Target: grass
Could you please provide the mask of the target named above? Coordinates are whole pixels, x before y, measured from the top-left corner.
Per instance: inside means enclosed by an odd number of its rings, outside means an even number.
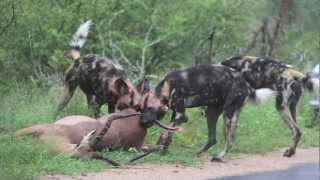
[[[52,122],[64,116],[76,114],[87,115],[91,114],[88,110],[84,96],[79,92],[77,92],[66,109],[56,118],[54,112],[61,94],[61,84],[54,81],[47,85],[42,85],[39,87],[35,84],[29,84],[17,83],[5,88],[0,88],[1,95],[0,114],[0,178],[7,180],[34,179],[42,175],[59,173],[66,174],[76,174],[90,172],[101,171],[111,167],[102,162],[98,161],[82,159],[76,160],[61,155],[57,156],[50,156],[47,152],[48,147],[44,145],[38,144],[35,140],[28,138],[20,140],[13,137],[13,132],[18,129],[32,125],[41,123]],[[274,102],[271,101],[263,105],[257,106],[247,104],[241,113],[234,146],[228,156],[229,158],[235,156],[240,153],[261,153],[288,146],[291,142],[290,131],[280,118],[274,107]],[[137,162],[138,163],[176,163],[194,166],[201,166],[207,155],[217,154],[222,149],[224,141],[223,134],[223,122],[220,118],[218,125],[218,144],[212,148],[203,156],[199,158],[194,155],[206,141],[207,137],[206,121],[200,110],[196,108],[188,110],[189,121],[183,125],[184,131],[175,135],[169,153],[164,156],[153,154]],[[299,147],[319,146],[319,128],[305,128],[310,122],[312,113],[307,104],[308,96],[305,96],[300,104],[298,116],[298,121],[303,133]],[[122,151],[104,152],[110,157],[123,163],[138,153],[133,150],[128,152]],[[159,136],[159,130],[155,128],[150,128],[146,141],[147,143],[154,144]],[[168,122],[169,113],[163,121]]]

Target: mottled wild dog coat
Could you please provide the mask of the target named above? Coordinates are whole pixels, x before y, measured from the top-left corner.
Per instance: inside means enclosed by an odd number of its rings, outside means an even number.
[[[217,158],[212,159],[215,160],[222,160],[231,147],[234,140],[235,132],[237,125],[239,114],[247,99],[255,100],[272,95],[274,94],[271,90],[267,89],[256,90],[250,87],[247,81],[242,77],[240,73],[227,66],[215,65],[201,65],[190,68],[171,72],[158,84],[154,92],[144,95],[142,109],[144,113],[143,119],[151,121],[162,117],[165,112],[165,106],[167,106],[173,110],[172,121],[174,125],[178,125],[187,120],[185,113],[185,108],[189,108],[203,106],[207,106],[207,110],[208,140],[206,144],[199,153],[206,151],[216,143],[216,126],[218,118],[223,113],[224,123],[224,129],[225,143],[224,148]],[[168,147],[171,141],[172,133],[163,132],[158,142],[158,143]]]
[[[233,57],[221,63],[224,65],[233,68],[242,74],[242,75],[250,85],[252,87],[256,89],[259,88],[270,88],[277,92],[276,103],[276,107],[280,114],[282,118],[286,123],[292,132],[293,140],[293,144],[289,147],[284,154],[284,156],[289,157],[295,154],[295,151],[300,139],[301,133],[297,123],[296,114],[296,108],[301,95],[302,95],[304,88],[311,90],[319,90],[319,79],[310,77],[312,76],[302,74],[302,73],[291,68],[290,66],[280,62],[281,61],[265,58],[246,56],[241,57]]]
[[[78,86],[83,91],[87,98],[87,102],[90,108],[92,108],[97,118],[100,114],[100,107],[105,104],[108,104],[108,110],[110,114],[115,111],[117,101],[121,95],[114,91],[114,87],[112,83],[117,79],[123,79],[127,86],[132,87],[130,83],[127,79],[125,71],[118,65],[114,63],[109,59],[100,55],[95,54],[87,55],[83,57],[80,56],[80,50],[83,46],[85,42],[90,28],[92,24],[91,20],[86,22],[81,24],[70,43],[71,50],[70,55],[74,62],[66,72],[64,90],[64,94],[58,106],[58,111],[61,111],[67,104],[70,100]],[[137,105],[138,101],[137,94],[131,89],[128,93],[128,101],[132,101],[132,107]],[[125,107],[117,107],[120,109]]]

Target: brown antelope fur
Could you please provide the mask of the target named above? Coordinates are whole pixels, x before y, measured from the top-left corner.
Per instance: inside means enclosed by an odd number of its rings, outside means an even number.
[[[97,156],[96,152],[98,152],[104,149],[120,149],[118,148],[128,149],[132,147],[139,149],[143,148],[143,144],[147,129],[140,121],[140,113],[131,108],[126,108],[119,112],[113,113],[111,115],[102,117],[98,120],[84,116],[69,116],[59,120],[52,124],[45,124],[37,125],[22,129],[16,132],[16,137],[31,136],[38,139],[41,143],[48,144],[50,149],[49,153],[53,155],[58,154],[65,154],[73,158],[76,158],[80,156],[91,158],[105,159],[106,157]],[[109,159],[107,161],[113,165],[117,165],[116,163]],[[100,136],[101,138],[98,143],[95,143],[96,139]],[[165,127],[169,130],[176,130],[176,128]]]
[[[63,153],[71,155],[76,148],[77,144],[79,144],[85,135],[94,130],[101,127],[101,123],[94,119],[84,116],[69,116],[57,121],[60,123],[46,124],[42,124],[33,126],[16,131],[16,136],[19,137],[28,136],[32,136],[40,141],[40,143],[48,144],[50,145],[50,149],[49,153],[53,155]],[[73,123],[72,125],[67,121],[76,121],[79,123]],[[62,123],[66,121],[66,124]]]

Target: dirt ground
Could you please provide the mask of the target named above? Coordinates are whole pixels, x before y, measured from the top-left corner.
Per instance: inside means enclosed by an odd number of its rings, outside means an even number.
[[[153,164],[148,164],[129,166],[124,168],[108,170],[104,172],[84,174],[78,176],[56,175],[49,175],[41,178],[41,180],[104,180],[108,179],[113,180],[163,180],[181,179],[185,180],[202,179],[212,179],[227,176],[238,175],[257,172],[276,170],[282,170],[301,163],[310,163],[319,162],[319,148],[309,148],[307,149],[297,149],[296,155],[290,158],[286,158],[282,156],[284,149],[264,154],[254,155],[241,155],[238,157],[233,159],[229,159],[222,163],[214,162],[209,162],[205,163],[200,167],[188,167],[180,165],[168,164],[159,165]]]

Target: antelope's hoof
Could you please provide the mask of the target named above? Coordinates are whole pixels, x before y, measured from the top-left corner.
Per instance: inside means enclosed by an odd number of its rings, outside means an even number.
[[[210,161],[213,162],[224,162],[224,159],[219,157],[212,157]]]
[[[292,148],[290,148],[286,150],[283,155],[284,157],[288,157],[288,158],[294,155],[295,154],[295,150]]]

